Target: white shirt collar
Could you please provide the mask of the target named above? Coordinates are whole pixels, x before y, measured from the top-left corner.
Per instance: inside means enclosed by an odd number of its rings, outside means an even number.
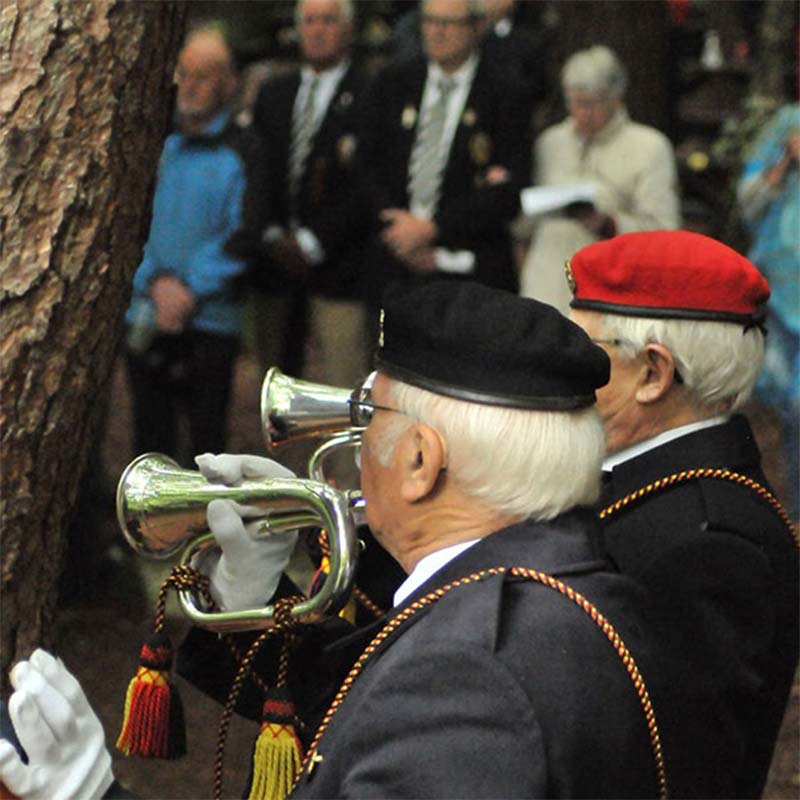
[[[481,539],[473,539],[449,546],[429,554],[422,558],[417,564],[411,573],[395,592],[393,602],[395,607],[400,605],[414,592],[432,576],[470,547]]]
[[[301,68],[301,80],[304,85],[310,82],[313,77],[317,78],[320,85],[333,83],[335,86],[346,72],[350,65],[350,60],[346,58],[334,66],[319,72],[315,72],[308,64],[304,64]]]
[[[722,424],[730,420],[728,415],[720,415],[665,431],[655,436],[632,445],[606,457],[602,466],[603,471],[609,471],[619,464],[623,463],[669,442],[700,430]]]
[[[477,52],[473,51],[465,62],[454,73],[445,73],[437,63],[430,61],[428,65],[428,81],[433,81],[434,85],[438,86],[441,79],[448,78],[453,80],[456,87],[460,87],[464,85],[470,86],[478,65],[478,56]]]

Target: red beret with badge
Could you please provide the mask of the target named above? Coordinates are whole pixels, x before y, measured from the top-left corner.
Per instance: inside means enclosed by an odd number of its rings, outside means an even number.
[[[572,308],[634,316],[666,318],[681,318],[741,322],[747,325],[759,324],[764,317],[764,306],[770,295],[769,285],[764,277],[750,261],[726,245],[702,234],[677,230],[665,230],[623,234],[588,246],[578,251],[566,264],[567,278],[573,293]]]

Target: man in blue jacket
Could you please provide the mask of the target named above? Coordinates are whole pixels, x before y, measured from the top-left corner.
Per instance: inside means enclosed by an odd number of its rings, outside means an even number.
[[[157,450],[178,456],[178,414],[186,414],[190,438],[187,456],[223,448],[233,366],[238,347],[243,309],[237,280],[245,270],[244,262],[225,252],[224,244],[239,227],[245,179],[241,132],[233,123],[230,106],[238,87],[231,51],[219,31],[203,28],[190,33],[181,52],[175,74],[177,89],[177,130],[166,139],[160,163],[150,233],[134,283],[133,300],[127,315],[126,355],[133,399],[135,449],[139,452]]]

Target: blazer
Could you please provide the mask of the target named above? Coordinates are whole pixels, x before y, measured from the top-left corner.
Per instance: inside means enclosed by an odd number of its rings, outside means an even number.
[[[610,556],[622,572],[638,581],[655,605],[656,625],[677,630],[679,651],[689,656],[679,667],[679,679],[695,712],[687,717],[684,708],[668,705],[654,692],[666,753],[680,753],[682,782],[673,781],[673,797],[761,797],[798,660],[798,552],[790,532],[769,504],[745,486],[711,478],[692,480],[648,497],[605,519],[605,539]],[[608,504],[653,481],[684,469],[723,467],[749,477],[770,489],[760,466],[760,454],[747,419],[736,415],[731,421],[684,436],[615,467],[603,491],[601,505]],[[714,717],[713,752],[709,755],[708,731],[705,719]]]
[[[317,744],[312,768],[303,773],[292,797],[457,797],[657,797],[657,769],[643,709],[621,656],[588,613],[563,594],[542,584],[498,573],[453,589],[436,603],[422,607],[372,652]],[[671,685],[670,636],[650,626],[644,592],[634,581],[607,569],[595,520],[588,510],[577,510],[546,523],[527,521],[485,537],[438,572],[405,603],[406,609],[433,590],[474,572],[503,565],[535,568],[565,582],[592,602],[611,622],[636,658],[646,655],[654,670],[643,677],[647,683]],[[384,623],[404,613],[395,608],[387,619],[321,648],[316,664],[323,665],[331,688]],[[304,708],[305,720],[325,711],[326,702]],[[296,690],[312,677],[293,674]],[[312,678],[321,685],[323,675],[317,670]],[[342,666],[338,677],[332,665]]]
[[[507,71],[484,59],[480,60],[462,115],[458,124],[443,173],[441,193],[435,218],[439,233],[436,245],[453,250],[472,250],[477,259],[472,277],[488,285],[516,290],[516,276],[507,226],[519,210],[519,193],[529,173],[530,146],[527,133],[530,114],[517,87],[509,80]],[[368,299],[378,304],[384,286],[395,281],[405,285],[423,280],[403,266],[380,241],[379,212],[389,207],[408,208],[408,171],[427,74],[427,60],[389,64],[374,80],[365,106],[357,159],[360,191],[373,223],[374,235],[368,250],[366,265]],[[502,185],[488,185],[485,178],[487,168],[499,164],[508,170],[512,178]],[[447,273],[436,272],[434,278],[446,277]]]
[[[334,297],[349,297],[359,294],[364,220],[359,208],[352,175],[357,144],[357,122],[366,79],[358,67],[351,65],[342,79],[314,136],[298,194],[297,215],[300,224],[313,232],[319,241],[326,257],[323,263],[314,267],[309,285],[310,291]],[[267,80],[260,90],[254,106],[253,125],[261,140],[261,172],[250,197],[249,224],[260,233],[271,224],[286,226],[289,221],[288,169],[294,102],[300,87],[300,73],[296,72]],[[262,264],[262,270],[275,269],[269,262]]]

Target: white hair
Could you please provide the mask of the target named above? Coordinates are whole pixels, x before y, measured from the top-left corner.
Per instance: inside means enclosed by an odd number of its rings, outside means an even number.
[[[562,88],[584,91],[597,96],[606,95],[610,98],[620,98],[624,95],[627,85],[627,72],[613,51],[608,46],[596,45],[586,49],[578,51],[569,58],[562,69],[561,78]]]
[[[649,343],[660,343],[672,353],[676,366],[697,410],[710,416],[735,410],[745,403],[751,394],[763,361],[765,340],[764,334],[757,326],[744,331],[742,323],[700,320],[647,318],[609,314],[600,314],[602,337],[621,339],[620,350],[629,358],[635,358]]]
[[[352,24],[355,14],[353,0],[336,0],[342,20],[347,23]],[[306,0],[298,0],[295,7],[295,24],[299,26],[302,16],[303,8],[305,4]]]
[[[569,411],[529,410],[479,404],[446,397],[392,379],[388,393],[393,408],[405,413],[388,422],[376,445],[378,460],[387,466],[400,435],[416,420],[428,424],[439,432],[446,444],[448,477],[467,495],[500,512],[525,518],[550,519],[575,506],[592,504],[598,495],[601,462],[605,452],[603,426],[595,407]]]

